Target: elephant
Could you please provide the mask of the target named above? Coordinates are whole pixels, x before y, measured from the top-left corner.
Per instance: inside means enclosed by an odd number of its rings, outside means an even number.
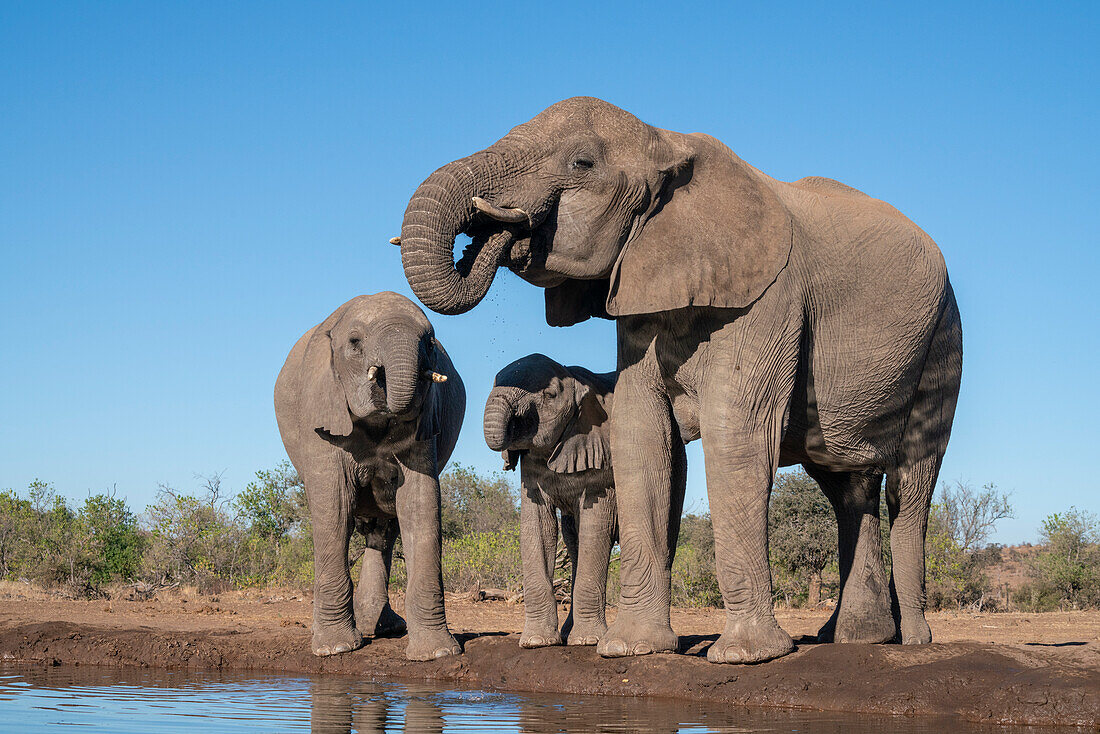
[[[374,634],[399,631],[406,623],[390,609],[387,589],[393,545],[399,530],[409,575],[405,604],[409,639],[405,655],[412,660],[428,660],[462,652],[446,622],[442,582],[439,472],[449,459],[458,437],[465,408],[465,387],[423,311],[407,297],[391,292],[382,292],[350,299],[296,342],[276,381],[274,399],[279,430],[290,459],[304,481],[312,521],[315,569],[312,652],[319,657],[355,650]],[[353,597],[348,565],[349,535],[355,525],[368,537],[360,581]]]
[[[547,324],[565,327],[596,316],[615,320],[619,376],[610,430],[619,521],[622,589],[618,615],[596,649],[609,657],[677,651],[678,640],[670,625],[671,544],[676,539],[686,480],[684,441],[701,439],[716,546],[716,568],[726,612],[725,629],[706,654],[711,662],[756,663],[788,654],[794,643],[774,620],[767,550],[767,506],[777,467],[802,463],[840,510],[841,590],[837,617],[823,635],[849,641],[921,643],[932,639],[924,614],[924,542],[929,505],[953,421],[963,364],[961,320],[943,256],[929,235],[890,205],[832,179],[812,177],[784,183],[751,166],[713,136],[658,129],[601,99],[578,97],[556,103],[483,150],[443,166],[420,184],[407,205],[399,240],[405,276],[418,299],[437,313],[460,314],[480,303],[502,265],[544,291]],[[888,584],[879,552],[878,499],[884,474],[891,526],[892,574]],[[453,242],[460,232],[472,238],[456,263]]]
[[[561,644],[564,637],[570,645],[595,645],[607,628],[605,616],[607,575],[611,550],[618,537],[608,428],[616,373],[597,374],[581,367],[566,367],[541,354],[532,354],[511,363],[497,374],[485,407],[484,432],[489,449],[502,452],[507,470],[520,466],[521,484],[521,546],[526,623],[519,644],[526,649]],[[558,538],[557,510],[561,511],[561,530],[572,565],[572,594],[569,617],[559,633],[556,601],[552,581]]]

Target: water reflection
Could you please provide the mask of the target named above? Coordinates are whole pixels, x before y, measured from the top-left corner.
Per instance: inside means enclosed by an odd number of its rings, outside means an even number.
[[[21,668],[0,666],[0,732],[71,732],[76,725],[84,732],[170,732],[174,731],[237,732],[273,731],[336,734],[387,732],[523,732],[532,734],[574,732],[662,734],[666,732],[701,734],[708,732],[808,732],[861,734],[886,730],[899,734],[938,732],[1038,732],[1044,730],[969,726],[953,720],[920,718],[860,717],[845,714],[764,710],[745,710],[713,704],[643,698],[560,696],[455,690],[429,684],[366,682],[344,677],[227,676],[178,671],[125,670],[102,668]]]
[[[334,678],[319,678],[311,682],[311,731],[315,734],[348,734],[352,732],[367,734],[398,731],[431,734],[441,734],[444,730],[444,710],[431,698],[438,692],[391,686],[383,689],[377,684],[356,683]]]

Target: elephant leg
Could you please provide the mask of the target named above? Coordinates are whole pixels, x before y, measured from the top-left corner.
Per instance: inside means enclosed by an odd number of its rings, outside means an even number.
[[[589,495],[590,506],[586,506],[582,498],[579,516],[579,539],[575,563],[572,614],[575,624],[567,636],[568,645],[596,645],[606,632],[606,590],[609,559],[615,536],[616,522],[615,501],[608,491],[597,496]]]
[[[767,515],[768,499],[777,466],[780,426],[778,416],[765,431],[718,433],[703,425],[702,432],[708,494],[714,528],[717,574],[727,617],[723,634],[708,650],[707,659],[716,663],[749,663],[766,661],[785,655],[793,650],[793,641],[778,625],[773,615],[771,582],[767,543]]]
[[[304,478],[312,520],[314,552],[314,585],[312,651],[317,656],[327,656],[355,650],[362,646],[364,640],[354,625],[352,605],[352,585],[347,563],[348,543],[352,525],[350,510],[353,488],[349,487],[342,473],[332,466],[329,471],[306,472]]]
[[[838,524],[838,552],[840,576],[840,594],[833,615],[817,634],[820,642],[850,642],[878,643],[892,641],[897,631],[891,611],[888,584],[882,559],[879,502],[883,474],[877,471],[861,472],[832,472],[813,465],[805,465],[806,470],[818,483],[834,508]]]
[[[919,644],[931,642],[931,630],[925,618],[925,538],[929,511],[937,473],[926,466],[904,470],[900,468],[887,476],[887,501],[890,517],[890,540],[892,560],[890,587],[892,613],[899,628],[902,644]]]
[[[521,499],[521,557],[523,572],[525,619],[524,629],[520,639],[520,647],[534,648],[562,644],[562,639],[558,627],[557,604],[553,589],[552,578],[556,556],[558,529],[556,510],[544,493],[537,487],[525,481]]]
[[[680,643],[670,624],[671,566],[679,515],[673,518],[673,509],[682,505],[681,474],[686,474],[682,459],[684,447],[672,419],[672,411],[651,343],[645,358],[623,369],[617,382],[614,412],[611,421],[611,437],[621,553],[621,591],[617,617],[597,646],[598,655],[615,657],[677,651]]]
[[[931,642],[931,631],[925,618],[925,538],[931,501],[950,434],[960,385],[962,362],[961,324],[953,293],[949,298],[935,331],[903,434],[899,465],[887,476],[887,501],[891,523],[890,539],[892,555],[891,591],[894,614],[899,626],[902,644],[918,644]]]
[[[310,730],[312,734],[344,734],[362,729],[354,729],[353,698],[347,682],[339,678],[318,676],[310,682],[311,703],[310,712],[311,725]]]
[[[354,602],[354,614],[357,628],[364,637],[403,635],[406,629],[405,620],[393,611],[389,602],[388,587],[393,549],[398,530],[396,519],[372,519],[361,524],[360,528],[366,539],[366,547],[363,555],[359,582],[355,589]]]
[[[419,452],[411,456],[397,456],[404,476],[403,482],[397,491],[396,505],[408,576],[405,605],[409,637],[406,653],[407,659],[423,661],[461,653],[461,648],[449,631],[445,613],[441,564],[440,492],[433,454],[424,455]]]
[[[568,638],[573,628],[576,602],[577,597],[576,593],[578,558],[578,538],[577,519],[580,503],[577,502],[570,514],[562,510],[561,519],[561,532],[570,562],[571,577],[570,590],[570,608],[566,619],[561,628],[561,636],[563,640]]]

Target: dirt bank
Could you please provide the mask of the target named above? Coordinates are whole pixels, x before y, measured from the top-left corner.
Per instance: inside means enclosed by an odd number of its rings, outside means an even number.
[[[370,678],[424,679],[502,690],[668,697],[746,705],[894,714],[953,714],[975,722],[1100,726],[1100,613],[1040,614],[931,615],[935,644],[921,647],[800,644],[795,654],[758,666],[714,666],[705,661],[706,648],[722,628],[722,613],[716,610],[675,610],[673,622],[686,654],[612,660],[599,659],[591,648],[519,649],[516,637],[522,625],[522,607],[501,603],[475,603],[449,598],[447,612],[467,654],[434,663],[410,663],[403,658],[404,639],[380,639],[351,654],[321,659],[308,654],[310,598],[268,593],[236,593],[219,597],[177,596],[149,601],[67,601],[42,598],[0,599],[0,661],[58,665],[78,664],[303,673],[338,673]],[[828,613],[779,613],[780,623],[796,638],[814,633]]]

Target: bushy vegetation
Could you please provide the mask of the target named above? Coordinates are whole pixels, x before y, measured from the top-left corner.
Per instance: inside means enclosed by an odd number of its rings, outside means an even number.
[[[311,527],[303,483],[288,461],[260,473],[235,495],[224,490],[220,476],[198,477],[196,492],[186,493],[163,485],[144,513],[136,514],[113,491],[92,495],[73,506],[47,483],[36,480],[24,492],[0,491],[0,579],[23,580],[78,596],[96,596],[112,585],[134,583],[148,589],[185,583],[209,594],[232,588],[273,586],[308,589],[313,577]],[[987,544],[997,521],[1013,515],[1008,496],[990,484],[976,490],[964,482],[940,488],[931,509],[927,539],[927,583],[929,608],[1011,608],[1036,611],[1100,607],[1100,523],[1094,515],[1075,509],[1049,516],[1042,525],[1041,544],[1022,557],[1029,581],[1010,590],[1005,583],[994,589],[989,572],[1006,560],[1000,547]],[[441,477],[444,587],[452,593],[495,588],[516,595],[522,588],[517,487],[503,474],[480,475],[468,467],[455,466]],[[779,475],[769,504],[769,549],[777,603],[811,607],[837,598],[836,524],[831,506],[813,480],[802,471]],[[673,603],[678,606],[721,606],[711,519],[707,512],[690,512],[682,518],[673,568]],[[570,569],[562,546],[555,581],[562,595],[567,594]],[[405,586],[405,568],[399,541],[394,556],[392,583],[397,589]],[[619,565],[616,549],[609,572],[609,601],[618,597]],[[881,511],[884,560],[889,569],[889,533],[884,499]],[[348,555],[353,564],[363,553],[363,540],[355,535]]]
[[[802,470],[777,475],[769,505],[769,556],[772,564],[775,596],[789,606],[796,605],[816,606],[822,599],[823,584],[827,584],[826,591],[834,595],[839,581],[837,566],[837,526],[832,506],[814,481]]]
[[[990,588],[986,570],[1000,560],[997,548],[986,548],[988,539],[998,521],[1014,515],[1007,495],[990,483],[978,490],[963,482],[957,482],[951,486],[944,484],[931,507],[926,538],[926,586],[929,609],[973,607],[980,610],[987,604]]]
[[[1100,522],[1094,514],[1071,508],[1066,512],[1049,515],[1042,524],[1040,549],[1028,559],[1028,568],[1032,581],[1015,591],[1014,599],[1020,608],[1029,611],[1048,611],[1056,609],[1079,609],[1100,607]]]

